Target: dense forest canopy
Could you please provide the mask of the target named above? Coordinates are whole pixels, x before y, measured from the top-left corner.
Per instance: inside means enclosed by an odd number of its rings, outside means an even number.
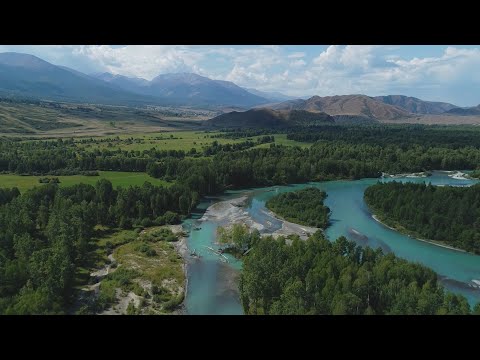
[[[440,241],[455,247],[480,254],[480,184],[469,187],[441,187],[424,184],[389,182],[374,185],[366,189],[364,197],[366,202],[381,219],[391,225],[404,228],[423,238]]]
[[[480,148],[480,129],[469,126],[443,126],[407,125],[403,124],[399,125],[395,125],[391,124],[387,125],[375,124],[377,125],[325,125],[312,128],[301,128],[291,129],[287,135],[287,139],[304,142],[327,141],[341,141],[358,144],[359,143],[385,146],[394,144],[404,149],[414,145],[420,145],[428,147],[445,147],[455,149],[462,148],[466,146]]]
[[[470,314],[470,308],[466,299],[462,296],[446,292],[437,280],[437,275],[431,270],[419,264],[408,262],[397,257],[392,253],[384,255],[380,249],[362,248],[342,237],[332,243],[325,239],[319,231],[303,242],[297,238],[288,246],[284,238],[275,239],[271,238],[260,239],[245,257],[240,283],[241,299],[246,314],[279,314],[283,315],[326,314],[402,314],[409,315],[424,314],[428,315],[441,314]]]
[[[44,175],[94,174],[99,170],[146,172],[153,177],[183,183],[201,195],[218,193],[225,189],[339,179],[357,179],[367,177],[379,177],[382,172],[391,173],[414,172],[433,170],[477,169],[480,165],[480,152],[478,130],[468,127],[449,128],[445,127],[399,126],[347,126],[330,125],[307,128],[292,129],[288,136],[300,141],[320,140],[306,148],[276,145],[274,136],[265,134],[265,130],[241,130],[209,136],[233,136],[241,138],[247,136],[246,140],[235,144],[220,144],[216,141],[200,150],[159,150],[155,148],[140,150],[123,150],[119,148],[99,148],[92,145],[106,140],[83,139],[79,141],[67,140],[45,141],[0,141],[0,172],[11,172],[19,174]],[[261,136],[253,141],[248,136]],[[84,142],[93,146],[79,146]],[[270,142],[270,146],[256,147]]]
[[[286,220],[295,223],[324,229],[328,226],[330,209],[322,204],[327,195],[325,192],[317,188],[312,187],[296,191],[279,194],[269,199],[266,203],[266,207]]]
[[[198,194],[183,185],[174,185],[168,188],[158,187],[146,183],[141,187],[133,187],[113,189],[109,181],[102,179],[94,186],[83,184],[62,188],[55,184],[48,184],[31,189],[20,196],[10,196],[10,200],[0,207],[0,314],[41,314],[64,313],[71,301],[76,271],[86,260],[91,241],[95,234],[95,226],[100,224],[108,227],[128,229],[134,226],[147,226],[169,224],[179,222],[180,216],[189,214],[198,201]],[[19,191],[11,190],[14,195]]]

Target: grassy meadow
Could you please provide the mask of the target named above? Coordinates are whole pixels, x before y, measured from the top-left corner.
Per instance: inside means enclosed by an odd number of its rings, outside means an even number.
[[[103,178],[110,180],[112,183],[114,188],[118,186],[122,187],[132,185],[132,186],[137,185],[141,186],[146,181],[158,186],[159,185],[168,186],[172,184],[163,180],[153,178],[145,173],[124,172],[108,171],[99,171],[99,176],[86,176],[82,175],[62,176],[25,176],[10,174],[0,174],[0,188],[8,188],[17,187],[22,192],[35,186],[40,186],[44,184],[39,183],[39,179],[43,177],[58,177],[60,181],[60,186],[70,186],[81,183],[95,185],[97,181]]]
[[[160,150],[181,150],[188,151],[194,147],[199,153],[206,147],[210,146],[215,141],[221,144],[244,142],[247,138],[232,139],[212,137],[220,132],[186,131],[169,132],[141,133],[133,135],[116,135],[101,137],[95,137],[92,143],[89,138],[74,138],[76,146],[87,151],[92,151],[96,149],[109,149],[114,150],[119,149],[129,151],[141,151],[153,148]],[[169,186],[171,183],[151,177],[145,173],[109,171],[99,171],[100,176],[73,175],[69,176],[26,176],[11,174],[0,174],[0,188],[6,188],[17,187],[22,192],[35,186],[40,186],[39,179],[43,177],[58,177],[60,181],[60,186],[69,186],[80,183],[95,185],[98,180],[102,178],[110,180],[114,187],[136,185],[141,186],[146,180],[155,185]],[[299,146],[303,148],[311,146],[311,144],[288,140],[286,134],[274,134],[275,144],[289,146]],[[270,143],[255,146],[258,147],[270,147]],[[248,139],[256,140],[259,136],[254,136]]]
[[[115,149],[119,148],[129,151],[141,151],[155,148],[158,150],[181,150],[188,151],[193,148],[200,152],[203,147],[211,145],[216,140],[219,144],[236,143],[246,141],[246,138],[235,139],[217,138],[212,136],[220,134],[219,132],[212,132],[208,133],[201,131],[174,131],[172,132],[161,132],[145,134],[109,136],[95,138],[96,143],[82,143],[81,139],[76,140],[76,145],[87,150],[102,149]],[[287,139],[286,134],[274,134],[275,138],[275,143],[279,145],[308,147],[310,144]],[[254,136],[248,139],[255,140],[262,136]],[[269,147],[271,144],[263,144],[258,147]]]

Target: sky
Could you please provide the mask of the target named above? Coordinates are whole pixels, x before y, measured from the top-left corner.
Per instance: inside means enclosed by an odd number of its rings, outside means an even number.
[[[0,45],[0,52],[10,51],[33,54],[53,64],[66,66],[85,73],[106,72],[150,80],[159,74],[177,72],[192,72],[214,79],[231,81],[240,86],[265,91],[278,91],[291,96],[308,97],[315,95],[324,96],[354,94],[365,94],[371,96],[400,94],[417,97],[424,100],[449,102],[461,106],[472,106],[480,104],[480,46],[451,45],[439,46],[408,45],[402,46],[372,45],[250,45],[233,46],[205,45],[185,46],[181,45],[24,45]]]

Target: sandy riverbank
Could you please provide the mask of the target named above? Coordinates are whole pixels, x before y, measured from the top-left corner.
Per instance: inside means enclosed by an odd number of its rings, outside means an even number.
[[[426,178],[430,176],[431,176],[431,174],[426,172],[410,173],[405,173],[393,174],[383,173],[382,171],[382,178],[400,178],[404,177],[409,178]]]
[[[270,234],[275,238],[279,236],[298,235],[303,240],[307,240],[308,236],[314,233],[319,230],[324,231],[319,228],[302,225],[290,222],[281,218],[274,213],[270,209],[266,209],[262,211],[272,217],[276,219],[282,223],[282,227]]]
[[[437,246],[461,252],[468,252],[464,250],[456,248],[451,246],[438,243],[430,240],[422,239],[414,237],[410,237],[413,239],[431,244]],[[394,231],[401,233],[400,231],[387,225],[381,221],[380,221],[376,215],[372,215],[372,218],[379,223],[388,228]]]
[[[459,171],[458,171],[452,175],[447,175],[450,177],[457,180],[467,180],[471,179],[469,175],[468,177],[468,174],[463,173]]]
[[[208,207],[202,217],[198,221],[206,221],[210,220],[218,223],[223,226],[227,226],[233,224],[242,223],[253,229],[261,230],[265,229],[263,225],[254,221],[244,209],[248,196],[243,196],[238,198],[218,202]]]
[[[244,208],[248,196],[243,196],[238,198],[219,202],[214,204],[207,209],[200,221],[212,220],[218,222],[223,226],[230,226],[234,224],[245,224],[249,229],[265,230],[265,225],[254,221],[251,216]],[[281,228],[272,232],[263,232],[262,236],[271,236],[275,237],[293,235],[299,235],[300,238],[304,240],[308,238],[308,234],[312,234],[321,229],[292,223],[280,218],[268,209],[262,211],[269,216],[281,222]]]

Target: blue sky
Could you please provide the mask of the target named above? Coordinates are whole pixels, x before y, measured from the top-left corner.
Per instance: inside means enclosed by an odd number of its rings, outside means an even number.
[[[193,72],[215,79],[232,81],[241,86],[266,91],[279,91],[292,96],[363,94],[371,96],[393,94],[400,94],[418,97],[425,100],[450,102],[462,106],[472,106],[480,103],[480,46],[451,45],[439,46],[422,46],[318,45],[313,46],[283,45],[263,46],[255,45],[229,46],[197,45],[193,46],[151,45],[118,45],[4,46],[0,45],[0,52],[13,51],[33,54],[55,64],[67,66],[86,73],[104,72],[151,79],[160,74],[174,72]]]

